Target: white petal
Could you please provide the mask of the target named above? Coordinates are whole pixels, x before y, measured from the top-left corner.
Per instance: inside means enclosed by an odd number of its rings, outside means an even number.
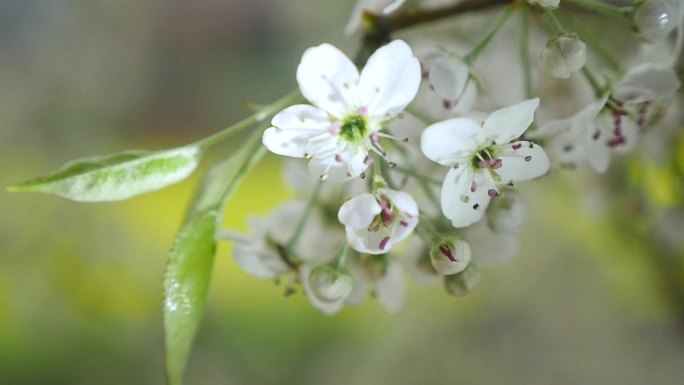
[[[358,177],[367,169],[368,165],[363,162],[367,154],[363,149],[358,147],[341,151],[336,154],[332,153],[325,157],[315,157],[309,163],[308,167],[311,174],[317,177],[321,177],[325,174],[325,181],[331,183],[338,183],[345,182],[351,179]]]
[[[496,147],[499,158],[502,162],[501,167],[495,170],[501,178],[500,183],[514,182],[532,179],[540,176],[544,174],[549,170],[550,164],[548,156],[541,146],[525,141],[520,141]]]
[[[421,136],[421,150],[426,157],[436,162],[446,166],[452,166],[457,163],[469,162],[474,153],[481,145],[485,144],[487,139],[485,134],[478,123],[472,120],[464,118],[455,118],[433,124],[425,129]]]
[[[614,97],[623,102],[629,104],[634,104],[666,98],[671,96],[680,88],[681,84],[674,70],[669,66],[656,63],[645,63],[629,70],[614,92]]]
[[[285,262],[281,259],[275,250],[271,248],[262,240],[254,240],[251,242],[236,242],[233,247],[233,257],[236,263],[247,273],[255,277],[263,279],[270,279],[289,273],[289,268]]]
[[[600,138],[597,140],[593,139],[592,132],[587,132],[583,148],[584,148],[584,154],[586,159],[594,170],[599,173],[604,173],[607,171],[610,161],[610,153],[609,149],[605,143],[605,138]],[[606,132],[602,132],[600,136],[605,136]]]
[[[477,98],[477,85],[473,80],[468,81],[465,89],[458,100],[456,105],[453,107],[452,112],[455,114],[462,114],[470,110],[474,104]]]
[[[381,117],[393,117],[403,110],[414,98],[418,90],[421,80],[421,71],[418,59],[414,57],[410,47],[404,41],[396,40],[377,50],[369,59],[361,74],[358,91],[361,106],[366,107],[368,116]]]
[[[545,123],[533,131],[529,132],[527,135],[527,137],[535,139],[542,138],[548,138],[556,136],[570,129],[572,121],[572,117],[567,119],[558,119],[549,121]]]
[[[362,229],[366,230],[371,224],[374,217],[380,213],[382,209],[372,194],[368,193],[359,195],[346,202],[340,207],[338,214],[338,220],[344,225],[352,228],[353,229]]]
[[[441,200],[442,210],[445,216],[451,220],[453,226],[458,228],[468,226],[480,220],[490,202],[489,190],[497,190],[487,171],[479,170],[475,173],[471,167],[462,167],[458,169],[450,169],[443,184],[441,192]]]
[[[459,60],[445,56],[441,56],[433,61],[429,71],[429,81],[435,92],[444,99],[449,100],[456,100],[460,98],[464,91],[469,79],[469,69],[466,63]]]
[[[326,112],[318,108],[307,105],[296,105],[287,108],[279,113],[273,118],[272,123],[274,126],[265,130],[262,139],[263,143],[270,151],[280,155],[295,157],[304,157],[307,152],[312,150],[307,143],[307,140],[326,133],[331,123]],[[335,139],[330,134],[330,140]],[[323,143],[318,142],[318,147]]]
[[[323,44],[319,46],[310,48],[306,50],[297,69],[297,80],[303,96],[313,104],[321,108],[335,116],[341,118],[352,110],[357,103],[356,86],[359,80],[358,70],[349,58],[337,48],[329,44]]]
[[[411,216],[418,216],[419,214],[418,207],[415,201],[411,195],[405,192],[384,188],[378,190],[380,195],[385,195],[392,203],[396,208],[405,213]]]
[[[518,252],[518,238],[516,235],[495,233],[490,229],[484,221],[465,229],[465,236],[470,244],[472,260],[480,264],[491,266],[501,266],[510,262]]]
[[[399,218],[398,222],[394,224],[393,233],[392,231],[391,237],[392,245],[401,241],[408,237],[413,231],[417,225],[419,221],[418,216],[407,217]],[[392,247],[386,247],[387,251]]]
[[[502,144],[507,143],[521,135],[530,125],[534,119],[534,114],[539,104],[539,98],[533,98],[514,105],[500,109],[492,113],[484,122],[483,128],[487,136],[493,139],[496,144]]]
[[[391,261],[388,266],[385,275],[376,282],[376,294],[378,299],[388,312],[395,313],[399,311],[404,301],[406,288],[405,285],[403,273],[403,266],[399,263],[395,261]]]

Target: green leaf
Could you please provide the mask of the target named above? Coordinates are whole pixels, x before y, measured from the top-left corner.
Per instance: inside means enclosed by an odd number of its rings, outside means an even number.
[[[182,180],[191,174],[198,165],[202,153],[198,146],[186,146],[164,151],[130,151],[104,156],[80,159],[66,163],[62,168],[53,174],[8,187],[8,191],[27,192],[42,192],[56,195],[77,201],[90,202],[123,200],[147,192],[157,190]]]
[[[164,324],[165,330],[167,381],[168,385],[181,385],[182,376],[194,336],[201,320],[206,301],[216,246],[215,235],[218,225],[219,213],[215,210],[208,210],[196,216],[184,225],[177,237],[171,252],[165,275],[164,286]]]
[[[178,235],[171,253],[165,277],[164,321],[165,325],[166,360],[167,385],[182,385],[182,377],[195,334],[204,311],[216,245],[215,234],[220,223],[224,205],[235,191],[248,171],[259,161],[266,151],[259,141],[261,135],[254,135],[251,141],[243,146],[241,150],[224,161],[215,165],[205,175],[189,208],[182,230]]]

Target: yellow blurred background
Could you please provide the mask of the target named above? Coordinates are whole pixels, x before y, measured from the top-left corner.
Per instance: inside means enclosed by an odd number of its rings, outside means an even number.
[[[440,287],[424,288],[410,284],[406,304],[398,315],[388,315],[374,300],[330,318],[319,313],[300,295],[284,298],[282,287],[250,277],[231,260],[229,244],[220,246],[211,285],[207,312],[188,365],[187,384],[681,384],[684,377],[684,311],[663,287],[662,272],[648,248],[593,210],[589,197],[597,180],[584,175],[557,174],[524,187],[534,207],[518,258],[510,267],[484,270],[479,287],[466,298],[451,298]],[[6,0],[0,4],[0,187],[51,172],[67,160],[132,148],[163,149],[204,137],[249,114],[241,102],[268,103],[295,88],[295,68],[305,48],[328,41],[351,54],[358,42],[341,34],[353,1],[183,0],[138,1]],[[163,384],[162,279],[166,256],[196,182],[196,177],[172,187],[119,203],[79,204],[51,196],[0,192],[0,385]],[[227,208],[225,226],[244,231],[246,216],[262,214],[292,194],[281,184],[278,158],[270,157],[249,176]],[[651,193],[666,206],[681,205],[681,178],[672,186]],[[657,186],[673,178],[645,168],[633,177]],[[220,150],[209,159],[221,158]]]

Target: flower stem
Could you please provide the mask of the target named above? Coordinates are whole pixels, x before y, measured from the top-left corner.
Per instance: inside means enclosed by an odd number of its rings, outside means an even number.
[[[193,143],[205,149],[232,136],[233,135],[251,127],[264,121],[271,117],[281,110],[288,106],[298,102],[302,99],[301,93],[297,89],[269,105],[240,121],[214,134]]]
[[[337,254],[334,260],[334,263],[337,268],[341,268],[345,265],[348,252],[349,248],[349,244],[345,241],[340,250]]]
[[[558,19],[555,14],[555,10],[550,9],[545,7],[544,12],[544,16],[551,26],[553,31],[558,34],[563,34],[567,33]]]
[[[631,14],[633,10],[633,6],[618,6],[611,4],[606,3],[602,1],[596,0],[564,0],[590,10],[594,10],[602,13],[607,15],[625,19],[629,19]]]
[[[505,9],[503,13],[497,21],[491,31],[464,57],[464,61],[471,67],[475,62],[481,53],[487,46],[491,41],[494,36],[496,35],[513,13],[514,8],[510,7]]]
[[[529,51],[529,30],[530,24],[529,9],[526,7],[521,7],[521,32],[519,35],[519,52],[521,60],[524,90],[526,99],[529,99],[533,97],[532,81],[532,75]]]
[[[592,88],[596,97],[599,98],[602,96],[604,91],[595,76],[587,66],[585,65],[581,70],[582,73],[585,78]]]
[[[313,192],[301,217],[298,222],[294,233],[291,239],[287,244],[285,248],[289,254],[294,254],[292,253],[298,242],[303,232],[304,227],[312,211],[315,204],[317,203],[321,188],[324,181],[318,180],[315,187]]]
[[[618,61],[609,50],[605,48],[595,34],[586,27],[583,22],[574,15],[568,12],[562,12],[561,15],[565,17],[565,19],[569,21],[573,30],[577,32],[581,39],[587,43],[606,66],[616,73],[621,73],[622,69]]]

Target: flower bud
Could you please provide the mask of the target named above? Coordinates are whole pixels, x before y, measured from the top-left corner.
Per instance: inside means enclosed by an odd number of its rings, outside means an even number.
[[[351,293],[353,286],[353,281],[351,275],[345,270],[330,264],[326,264],[314,268],[308,276],[309,286],[312,294],[318,299],[323,302],[330,303],[336,302],[344,299]]]
[[[543,7],[557,8],[559,6],[560,0],[527,0],[529,4],[536,4]]]
[[[644,40],[653,43],[664,40],[675,28],[683,16],[684,9],[681,0],[646,0],[641,1],[636,4],[632,15],[635,29]]]
[[[438,244],[432,247],[430,251],[430,258],[433,266],[438,273],[444,275],[451,275],[456,274],[464,270],[469,264],[471,257],[471,252],[469,244],[463,240],[451,238],[445,238]]]
[[[581,69],[586,62],[586,45],[573,33],[568,35],[561,35],[552,37],[547,43],[546,47],[542,50],[542,60],[544,68],[554,77],[559,78],[567,78],[573,73]]]
[[[469,264],[466,269],[455,275],[446,276],[444,280],[444,284],[447,292],[452,295],[457,297],[464,296],[472,291],[473,288],[477,285],[480,276],[478,267],[474,264]]]

